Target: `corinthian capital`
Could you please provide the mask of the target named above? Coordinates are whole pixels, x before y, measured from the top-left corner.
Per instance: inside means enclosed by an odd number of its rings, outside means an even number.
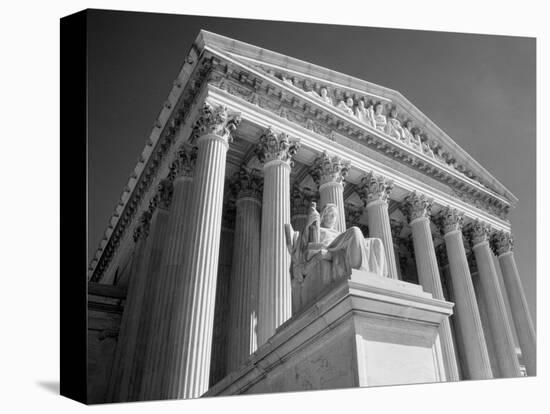
[[[346,176],[348,175],[350,167],[350,161],[343,160],[336,156],[329,156],[325,151],[320,157],[316,158],[310,171],[310,174],[318,186],[331,182],[343,184]]]
[[[487,223],[477,220],[475,220],[469,228],[469,232],[470,240],[472,247],[473,247],[482,242],[489,241],[490,231],[490,227]]]
[[[226,107],[222,106],[213,106],[206,101],[199,110],[199,115],[194,125],[193,129],[195,137],[199,137],[204,135],[213,134],[217,135],[231,142],[232,137],[231,135],[241,122],[241,118],[239,114],[232,114],[228,112]]]
[[[454,208],[448,206],[443,209],[440,212],[436,217],[435,222],[438,226],[442,234],[446,234],[452,231],[459,230],[459,232],[462,228],[464,219],[463,215],[465,214]]]
[[[238,172],[234,174],[234,175],[230,181],[229,185],[234,197],[238,198],[247,197],[251,197],[260,198],[263,187],[263,179],[259,174],[260,172],[256,169],[250,169],[244,166],[241,166]]]
[[[256,153],[260,162],[267,163],[271,161],[278,160],[286,162],[290,165],[292,165],[292,159],[300,147],[299,142],[291,142],[287,134],[285,133],[275,133],[270,127],[260,136],[260,141],[256,149]]]
[[[168,175],[168,179],[172,181],[177,177],[192,177],[196,162],[197,154],[197,147],[194,147],[188,150],[181,146],[178,151],[175,159],[170,166],[170,171]]]
[[[512,234],[503,231],[499,231],[494,233],[491,239],[491,246],[494,252],[497,256],[508,252],[512,252],[514,247],[514,239]]]
[[[429,219],[431,214],[431,209],[433,204],[433,200],[428,198],[424,195],[416,192],[411,192],[405,199],[403,211],[409,223],[417,219],[425,217]]]
[[[173,194],[173,183],[169,179],[165,179],[160,181],[157,189],[157,193],[155,198],[157,203],[160,208],[167,209],[170,207],[171,202]]]
[[[366,205],[374,201],[384,201],[386,203],[393,188],[393,182],[382,176],[377,176],[372,171],[363,177],[359,186],[358,191],[361,198]]]

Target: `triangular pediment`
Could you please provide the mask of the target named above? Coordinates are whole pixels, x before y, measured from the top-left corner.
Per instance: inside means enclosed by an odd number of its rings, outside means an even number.
[[[478,183],[506,199],[511,206],[518,202],[516,197],[471,156],[457,144],[431,120],[400,93],[392,89],[346,75],[342,73],[268,50],[206,31],[201,31],[195,43],[199,50],[206,49],[223,58],[230,60],[261,74],[271,81],[280,84],[297,94],[303,94],[320,101],[322,89],[326,89],[331,102],[327,99],[328,105],[338,112],[347,112],[344,103],[349,97],[353,101],[352,112],[348,113],[350,121],[358,122],[354,114],[361,100],[365,102],[367,108],[371,105],[382,104],[384,115],[389,122],[391,109],[395,109],[393,116],[398,127],[403,131],[406,124],[409,128],[403,133],[414,131],[416,139],[400,139],[421,154]],[[373,125],[373,132],[386,133],[378,130]],[[395,132],[396,137],[402,133]]]

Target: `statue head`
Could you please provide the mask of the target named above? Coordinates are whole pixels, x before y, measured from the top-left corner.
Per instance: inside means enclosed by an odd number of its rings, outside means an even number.
[[[383,106],[382,103],[379,102],[375,104],[374,108],[375,112],[377,115],[381,115],[383,110]]]
[[[347,98],[346,102],[347,106],[351,108],[352,106],[353,108],[353,100],[350,96],[349,98]]]
[[[358,105],[360,109],[364,109],[365,108],[365,104],[364,100],[360,100],[358,103]]]
[[[328,91],[324,86],[322,89],[321,87],[320,93],[322,97],[326,97],[328,95]]]
[[[325,228],[331,228],[331,229],[335,227],[338,214],[338,208],[335,204],[331,203],[327,203],[324,207],[321,213],[321,226]]]

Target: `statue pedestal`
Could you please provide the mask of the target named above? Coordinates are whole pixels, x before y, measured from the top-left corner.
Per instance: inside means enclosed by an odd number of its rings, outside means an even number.
[[[446,380],[438,334],[438,325],[452,314],[452,303],[432,298],[431,294],[422,291],[421,286],[354,270],[350,278],[338,281],[333,288],[313,304],[294,316],[278,328],[275,334],[237,369],[211,388],[205,395],[210,396],[344,388],[349,387],[438,382]]]

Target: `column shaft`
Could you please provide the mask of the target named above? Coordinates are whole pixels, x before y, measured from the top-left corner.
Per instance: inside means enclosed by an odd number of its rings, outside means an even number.
[[[290,166],[286,161],[274,160],[264,164],[264,185],[262,207],[260,254],[260,278],[258,336],[258,346],[262,345],[275,333],[275,329],[291,317],[291,282],[289,270],[290,262],[290,257],[286,247],[284,225],[290,222],[290,195],[289,184]]]
[[[343,195],[343,187],[342,183],[338,182],[332,181],[320,185],[319,189],[320,197],[320,212],[327,203],[335,204],[338,208],[338,216],[335,229],[342,233],[346,230],[345,209]]]
[[[168,360],[170,321],[173,311],[173,294],[178,274],[181,278],[183,252],[186,235],[185,228],[191,197],[192,176],[182,176],[175,179],[173,185],[173,197],[168,219],[165,246],[163,251],[151,315],[151,329],[146,351],[145,366],[140,394],[142,399],[159,399],[163,397],[163,380],[165,376],[165,367]]]
[[[487,313],[490,324],[490,328],[493,335],[495,347],[500,373],[503,377],[517,377],[521,376],[520,368],[515,349],[511,328],[507,317],[507,313],[502,295],[500,291],[500,286],[498,282],[497,275],[488,241],[483,241],[476,244],[473,248],[477,264],[480,281],[480,286],[484,293],[484,297],[487,301]]]
[[[413,241],[419,281],[424,290],[432,294],[435,299],[445,300],[434,248],[429,221],[428,217],[420,217],[411,222]],[[439,332],[447,381],[459,381],[459,376],[454,344],[453,343],[449,319],[445,319],[439,328]]]
[[[454,294],[456,302],[456,308],[457,320],[460,326],[461,338],[464,345],[466,362],[470,379],[487,379],[492,378],[492,374],[489,357],[472,281],[466,257],[461,231],[459,230],[453,230],[446,233],[444,237],[446,245],[448,259]]]
[[[229,327],[227,370],[228,374],[240,366],[257,347],[256,328],[258,313],[258,305],[260,242],[261,208],[260,201],[254,197],[242,197],[237,200],[236,207],[236,215],[234,241],[233,262],[231,273],[230,292]]]
[[[534,326],[529,310],[523,287],[519,275],[512,250],[499,255],[498,257],[502,272],[504,285],[507,292],[520,346],[522,353],[522,358],[529,376],[536,376],[536,338]]]
[[[218,263],[224,181],[228,144],[227,139],[212,133],[201,136],[198,140],[199,147],[192,193],[191,206],[189,210],[189,224],[186,228],[186,235],[183,264],[183,270],[176,286],[172,328],[175,337],[170,342],[174,357],[167,368],[169,398],[190,398],[199,397],[207,390],[209,377],[216,282]]]
[[[369,230],[369,236],[375,238],[380,238],[383,242],[388,269],[388,277],[394,279],[398,279],[398,275],[393,244],[390,222],[388,211],[388,205],[386,201],[378,200],[370,202],[366,206]]]

